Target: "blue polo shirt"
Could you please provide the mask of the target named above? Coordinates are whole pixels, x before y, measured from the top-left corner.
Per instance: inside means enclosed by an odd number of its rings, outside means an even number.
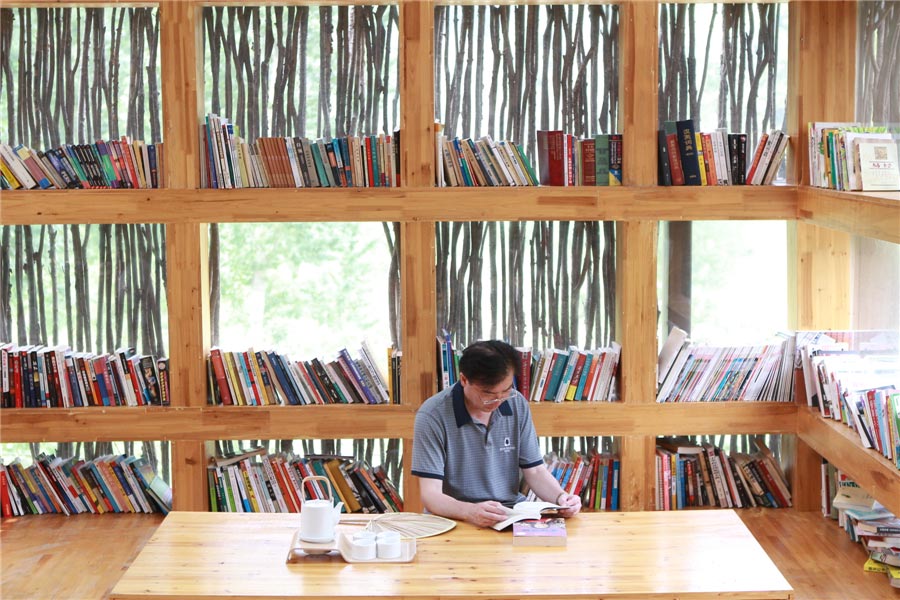
[[[450,389],[441,391],[424,402],[416,413],[412,458],[412,475],[442,480],[444,493],[460,501],[475,502],[494,500],[510,506],[523,498],[519,493],[520,469],[542,465],[543,461],[527,401],[518,391],[513,398],[502,403],[492,414],[488,425],[473,420],[465,406],[463,387],[458,383]]]

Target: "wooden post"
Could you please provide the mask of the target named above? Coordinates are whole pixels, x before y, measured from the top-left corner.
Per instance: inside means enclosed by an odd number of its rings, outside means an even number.
[[[206,373],[205,358],[210,339],[208,253],[208,224],[187,223],[167,224],[166,231],[167,296],[168,300],[170,364],[172,405],[178,407],[193,407],[206,405]],[[162,100],[166,154],[166,181],[170,189],[193,189],[199,187],[199,147],[198,134],[202,77],[199,70],[201,6],[195,3],[163,2],[159,6],[160,27],[161,69],[166,75],[162,82]],[[204,440],[173,441],[172,457],[173,501],[175,510],[207,510],[207,493]]]
[[[856,2],[795,2],[789,4],[789,49],[788,132],[791,137],[792,151],[789,155],[787,174],[789,183],[809,185],[808,152],[808,123],[814,121],[852,121],[854,117],[854,94],[856,43]],[[849,234],[798,221],[788,223],[788,256],[789,324],[796,329],[846,329],[850,327],[850,258],[851,238]],[[789,441],[785,452],[793,488],[794,506],[800,510],[814,510],[820,503],[820,461],[818,455],[799,438]]]
[[[620,372],[622,400],[630,405],[655,402],[656,333],[657,311],[657,246],[658,226],[656,221],[619,222],[617,228],[617,278],[616,282],[617,316],[616,337],[623,342]],[[656,153],[646,151],[656,147],[658,76],[658,4],[630,2],[621,5],[619,38],[622,60],[619,77],[620,95],[622,99],[621,126],[624,142],[623,172],[625,185],[634,187],[657,185]],[[655,477],[655,438],[651,436],[623,436],[621,447],[620,506],[622,510],[648,510],[653,508]]]
[[[400,22],[401,98],[401,184],[405,187],[430,187],[434,180],[434,125],[433,4],[428,1],[410,1],[401,4]],[[436,315],[435,222],[405,222],[401,228],[401,306],[403,361],[402,402],[416,407],[435,392],[435,343]],[[422,511],[422,505],[417,482],[411,474],[412,438],[403,438],[405,459],[403,463],[404,504],[407,511]]]
[[[788,165],[789,178],[798,183],[808,184],[808,123],[814,121],[853,121],[856,43],[856,2],[817,2],[798,2],[789,4],[789,62],[791,66],[789,81],[788,129],[793,143],[792,161]],[[800,222],[789,224],[789,290],[794,290],[789,302],[791,326],[800,329],[841,329],[850,327],[850,235]]]

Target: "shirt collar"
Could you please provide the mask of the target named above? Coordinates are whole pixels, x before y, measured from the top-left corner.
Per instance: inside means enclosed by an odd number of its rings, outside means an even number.
[[[461,427],[473,421],[465,405],[464,393],[461,385],[458,381],[451,390],[451,395],[454,413],[457,427]],[[504,401],[498,408],[498,412],[504,416],[512,416],[512,409],[508,401]]]

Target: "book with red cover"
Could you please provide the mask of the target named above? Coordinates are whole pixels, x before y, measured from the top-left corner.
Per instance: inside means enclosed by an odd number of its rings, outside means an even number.
[[[565,518],[554,518],[528,519],[513,523],[513,546],[566,546],[567,536]]]

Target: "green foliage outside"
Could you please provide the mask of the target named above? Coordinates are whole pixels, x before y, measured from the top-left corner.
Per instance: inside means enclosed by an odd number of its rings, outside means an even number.
[[[363,338],[380,360],[390,343],[388,300],[388,276],[390,258],[382,223],[290,223],[286,224],[220,224],[221,281],[220,345],[225,349],[268,348],[288,353],[294,359],[307,359],[317,356],[330,357],[345,346],[355,358]]]

